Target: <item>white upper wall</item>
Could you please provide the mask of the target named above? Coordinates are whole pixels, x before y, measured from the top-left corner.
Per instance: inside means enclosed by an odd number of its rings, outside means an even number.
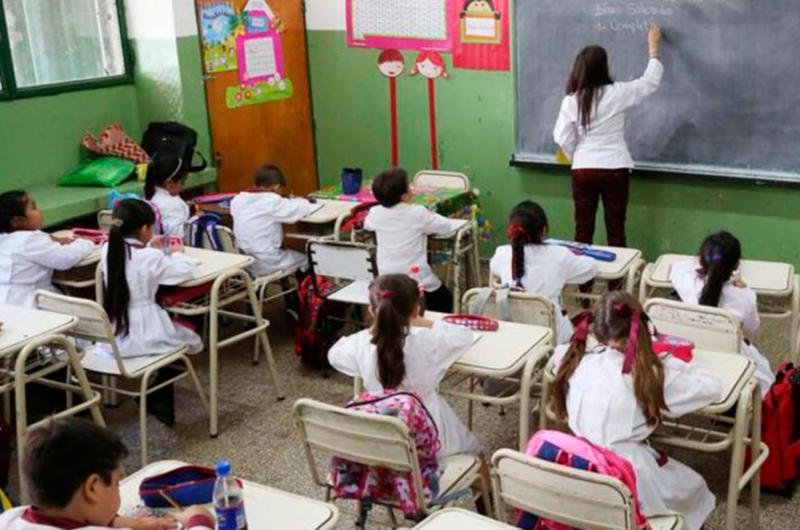
[[[197,35],[196,19],[193,0],[125,0],[125,6],[128,36],[133,39],[143,39],[172,38]]]
[[[308,30],[344,31],[346,29],[345,20],[345,0],[306,0],[306,25]]]

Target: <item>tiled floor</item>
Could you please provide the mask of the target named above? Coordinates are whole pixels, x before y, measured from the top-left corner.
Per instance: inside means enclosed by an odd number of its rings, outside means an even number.
[[[263,363],[254,367],[251,362],[252,342],[247,342],[223,351],[221,357],[220,436],[210,440],[207,431],[207,419],[195,395],[185,386],[177,391],[177,424],[170,430],[151,418],[149,425],[151,460],[174,459],[209,465],[222,458],[230,459],[235,473],[249,479],[310,497],[321,498],[321,491],[312,484],[304,455],[292,422],[292,403],[301,396],[344,405],[351,395],[351,380],[336,374],[326,379],[303,370],[292,350],[292,329],[278,308],[268,314],[272,322],[270,336],[288,398],[282,402],[277,402]],[[727,476],[727,454],[706,455],[675,452],[674,456],[699,470],[707,478],[720,503],[705,527],[709,530],[722,529],[724,524],[724,500]],[[514,447],[516,438],[516,410],[511,409],[506,416],[500,416],[497,408],[476,407],[475,432],[491,452],[502,447]],[[130,472],[138,467],[138,410],[130,401],[105,412],[109,426],[122,434],[132,451],[127,464]],[[800,501],[764,494],[762,498],[761,528],[794,528],[800,514]],[[767,322],[763,328],[761,344],[774,360],[786,350],[783,328]],[[204,384],[207,380],[207,356],[201,354],[195,361]],[[746,497],[738,512],[740,528],[745,528],[749,512]],[[344,514],[338,528],[353,528],[351,516]],[[462,416],[465,412],[464,403],[453,403]]]

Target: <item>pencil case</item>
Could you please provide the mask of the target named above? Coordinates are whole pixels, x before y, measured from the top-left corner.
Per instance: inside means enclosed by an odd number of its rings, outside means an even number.
[[[182,466],[161,474],[144,479],[139,488],[139,494],[144,504],[150,508],[160,508],[181,507],[212,503],[213,490],[216,479],[216,472],[210,468],[198,466]]]

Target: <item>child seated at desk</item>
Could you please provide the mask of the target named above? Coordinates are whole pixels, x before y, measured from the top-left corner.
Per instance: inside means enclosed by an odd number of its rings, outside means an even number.
[[[419,395],[437,426],[441,445],[440,457],[462,453],[479,454],[482,449],[481,443],[467,428],[448,404],[438,393],[437,389],[448,370],[472,345],[473,333],[468,329],[443,322],[435,322],[420,317],[420,296],[418,283],[405,274],[381,275],[373,281],[369,290],[369,312],[373,319],[372,328],[341,339],[330,349],[328,356],[330,364],[338,371],[352,377],[362,378],[366,391],[373,392],[404,388]]]
[[[698,258],[673,264],[670,270],[670,279],[682,302],[722,308],[729,311],[741,322],[744,332],[749,335],[755,334],[760,325],[756,294],[737,273],[741,258],[741,246],[739,240],[729,232],[722,231],[708,236],[702,244]],[[756,369],[755,376],[759,383],[762,393],[762,397],[766,395],[775,380],[769,361],[749,340],[745,339],[740,352],[755,363]]]
[[[696,412],[719,400],[722,392],[721,383],[717,378],[673,357],[661,360],[653,350],[647,316],[638,300],[626,292],[613,291],[606,294],[591,313],[586,313],[569,346],[559,346],[553,356],[558,371],[551,388],[551,404],[559,419],[567,419],[572,433],[591,442],[614,451],[631,462],[636,472],[637,486],[643,512],[648,516],[676,512],[685,515],[687,530],[699,530],[715,505],[715,498],[700,475],[690,468],[650,447],[646,441],[664,417],[677,417]],[[599,343],[588,351],[586,345],[590,330]]]
[[[231,200],[230,212],[233,219],[233,228],[239,247],[242,252],[254,257],[257,261],[249,268],[254,276],[265,276],[282,271],[287,272],[299,269],[305,272],[307,260],[305,254],[292,250],[282,248],[283,238],[282,224],[294,224],[320,207],[305,199],[299,198],[285,198],[286,180],[281,170],[275,165],[266,165],[257,170],[254,181],[255,187],[251,190],[240,193]]]
[[[504,286],[543,296],[554,303],[557,323],[557,343],[562,344],[568,342],[573,332],[572,324],[560,305],[561,294],[566,284],[582,284],[593,279],[599,270],[595,259],[583,256],[577,256],[563,246],[544,244],[549,228],[547,217],[540,205],[531,201],[523,201],[511,211],[507,233],[510,244],[498,247],[490,263],[490,274],[499,280]]]
[[[159,234],[184,238],[184,227],[191,214],[190,206],[180,197],[187,176],[189,164],[177,156],[168,154],[158,154],[150,163],[147,170],[147,175],[144,189],[145,193],[145,199],[155,206],[158,219],[156,227]]]
[[[381,274],[408,274],[414,266],[419,267],[419,280],[425,292],[426,308],[435,311],[448,313],[453,311],[453,297],[450,291],[433,272],[428,262],[428,235],[446,235],[454,233],[467,223],[463,220],[449,219],[430,211],[423,206],[410,204],[412,196],[407,173],[404,169],[396,168],[385,171],[376,177],[372,184],[372,192],[379,204],[370,210],[364,222],[364,229],[375,232],[377,240],[377,265]]]
[[[12,509],[0,515],[0,527],[4,530],[67,530],[71,529],[94,530],[108,529],[149,530],[169,530],[177,527],[177,521],[181,522],[186,530],[214,530],[215,522],[211,514],[200,506],[188,508],[173,518],[133,518],[117,514],[121,505],[119,486],[123,473],[122,464],[128,450],[118,436],[110,431],[85,420],[74,418],[48,420],[44,425],[32,429],[27,438],[21,473],[25,478],[32,504]]]
[[[43,225],[43,214],[38,208],[35,199],[22,190],[4,192],[0,197],[0,304],[34,307],[34,294],[37,289],[53,291],[52,276],[55,270],[69,270],[75,266],[94,249],[94,244],[89,240],[57,238],[40,230]]]

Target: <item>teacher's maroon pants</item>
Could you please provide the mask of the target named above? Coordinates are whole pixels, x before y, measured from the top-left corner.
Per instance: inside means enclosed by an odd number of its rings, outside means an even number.
[[[593,243],[596,215],[600,197],[604,207],[608,246],[626,247],[625,224],[630,182],[630,168],[622,169],[577,169],[572,171],[572,185],[575,210],[575,220],[576,226],[575,241],[588,244]]]

